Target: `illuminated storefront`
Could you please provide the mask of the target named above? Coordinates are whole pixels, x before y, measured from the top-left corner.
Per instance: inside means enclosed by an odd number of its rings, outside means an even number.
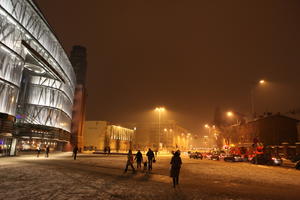
[[[134,130],[119,126],[111,125],[109,126],[108,126],[107,130],[109,138],[109,146],[112,150],[119,151],[127,151],[130,149],[132,149],[132,143],[134,135]]]
[[[53,32],[43,16],[35,5],[32,0],[0,0],[0,149],[6,148],[5,153],[0,153],[0,155],[13,155],[16,145],[19,150],[28,150],[37,148],[37,145],[44,146],[48,145],[55,149],[59,149],[62,144],[70,140],[70,133],[75,82],[75,75],[71,64],[67,56]]]

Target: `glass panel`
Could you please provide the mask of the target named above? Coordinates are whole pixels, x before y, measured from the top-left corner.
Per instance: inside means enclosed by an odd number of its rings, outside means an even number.
[[[4,9],[3,11],[0,7],[0,15],[2,18],[1,22],[4,21],[4,18],[12,24],[11,28],[15,30],[11,32],[7,28],[7,36],[12,37],[22,37],[22,39],[26,41],[30,41],[30,45],[46,59],[53,67],[70,81],[68,84],[74,89],[76,80],[73,68],[64,50],[44,19],[41,13],[37,10],[33,8],[31,4],[27,1],[21,0],[0,0],[0,4]],[[8,45],[11,48],[18,52],[16,48],[19,44],[15,43],[17,41],[20,43],[22,41],[11,38],[6,41],[14,43]],[[7,13],[11,14],[13,17],[12,19]],[[46,56],[47,51],[51,56]],[[4,30],[2,27],[0,30]],[[22,34],[23,31],[26,34]],[[2,40],[0,36],[1,42]],[[18,25],[21,24],[22,26]],[[24,31],[23,26],[25,29]]]
[[[59,110],[47,107],[40,106],[34,105],[27,105],[26,108],[26,113],[24,113],[24,119],[21,120],[21,122],[26,123],[36,124],[49,126],[52,127],[60,128],[69,132],[70,132],[71,120],[71,118],[69,117],[63,112]]]
[[[11,115],[15,115],[17,103],[18,93],[19,89],[15,87],[4,82],[0,80],[0,98],[1,96],[0,103],[0,113],[5,113]]]
[[[72,104],[70,101],[62,91],[56,89],[50,88],[48,88],[44,86],[34,85],[30,84],[28,92],[28,98],[26,103],[31,104],[45,106],[47,106],[59,109],[63,111],[69,115],[71,118],[72,114]]]
[[[21,85],[20,84],[23,68],[24,64],[22,60],[13,54],[0,43],[0,78],[12,83],[17,86]]]

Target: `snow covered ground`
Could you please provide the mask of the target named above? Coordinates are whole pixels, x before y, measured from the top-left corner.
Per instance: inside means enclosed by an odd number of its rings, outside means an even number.
[[[222,161],[196,160],[183,157],[183,164],[180,179],[180,185],[175,190],[172,186],[169,174],[169,168],[170,156],[162,156],[157,159],[157,163],[154,164],[152,173],[145,173],[140,171],[136,173],[129,171],[125,174],[123,172],[126,161],[126,156],[80,155],[76,161],[72,160],[70,153],[62,153],[60,154],[50,154],[49,158],[29,156],[25,156],[8,158],[0,158],[0,199],[12,200],[21,199],[51,199],[55,200],[66,199],[77,200],[75,199],[128,200],[146,200],[150,199],[167,200],[185,200],[183,199],[208,200],[240,200],[287,199],[300,199],[300,171],[285,168],[254,165],[246,163],[226,163]]]

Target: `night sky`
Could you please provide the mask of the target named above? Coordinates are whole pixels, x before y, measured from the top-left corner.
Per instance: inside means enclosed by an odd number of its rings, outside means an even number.
[[[170,117],[175,119],[185,127],[195,131],[200,130],[204,123],[212,121],[214,109],[219,105],[224,111],[230,109],[245,113],[250,112],[250,90],[254,87],[255,101],[255,110],[260,113],[265,111],[274,112],[284,112],[294,108],[300,108],[299,80],[300,70],[299,66],[300,50],[300,1],[223,1],[187,1],[166,0],[148,1],[138,0],[134,1],[120,0],[38,0],[39,6],[67,52],[71,50],[72,45],[82,45],[87,47],[88,53],[88,85],[87,120],[108,120],[116,123],[139,121],[145,113],[153,109],[158,105],[163,105],[174,114]],[[256,82],[262,78],[266,79],[269,83],[263,87],[256,87]]]

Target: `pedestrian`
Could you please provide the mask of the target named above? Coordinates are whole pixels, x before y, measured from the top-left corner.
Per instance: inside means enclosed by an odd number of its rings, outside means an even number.
[[[106,155],[107,150],[107,146],[105,146],[104,149],[104,154]]]
[[[143,171],[144,173],[147,169],[147,161],[146,161],[143,163],[144,165]]]
[[[170,165],[171,163],[171,168],[170,175],[173,179],[173,186],[175,189],[175,186],[179,184],[179,176],[180,170],[182,163],[182,161],[180,156],[180,152],[179,150],[175,152],[174,155],[171,160]]]
[[[37,157],[39,157],[41,151],[41,147],[39,145],[37,148]]]
[[[154,159],[154,154],[152,150],[151,149],[150,147],[146,155],[148,158],[148,171],[151,171],[152,169],[152,165],[153,161],[155,158]]]
[[[139,149],[135,156],[135,159],[137,163],[137,169],[140,168],[141,168],[141,164],[143,160],[143,157],[141,152],[140,151]]]
[[[110,146],[107,147],[108,155],[109,157],[110,154],[110,150],[111,152]]]
[[[134,174],[135,170],[135,169],[133,165],[134,158],[133,157],[132,150],[129,150],[128,154],[127,155],[127,159],[126,166],[124,172],[125,174],[127,172],[128,168],[128,166],[132,166],[131,167],[133,171]]]
[[[78,151],[78,146],[76,144],[73,150],[73,154],[74,160],[76,160]]]
[[[48,158],[49,156],[50,148],[48,144],[46,147],[45,153],[45,157]]]

